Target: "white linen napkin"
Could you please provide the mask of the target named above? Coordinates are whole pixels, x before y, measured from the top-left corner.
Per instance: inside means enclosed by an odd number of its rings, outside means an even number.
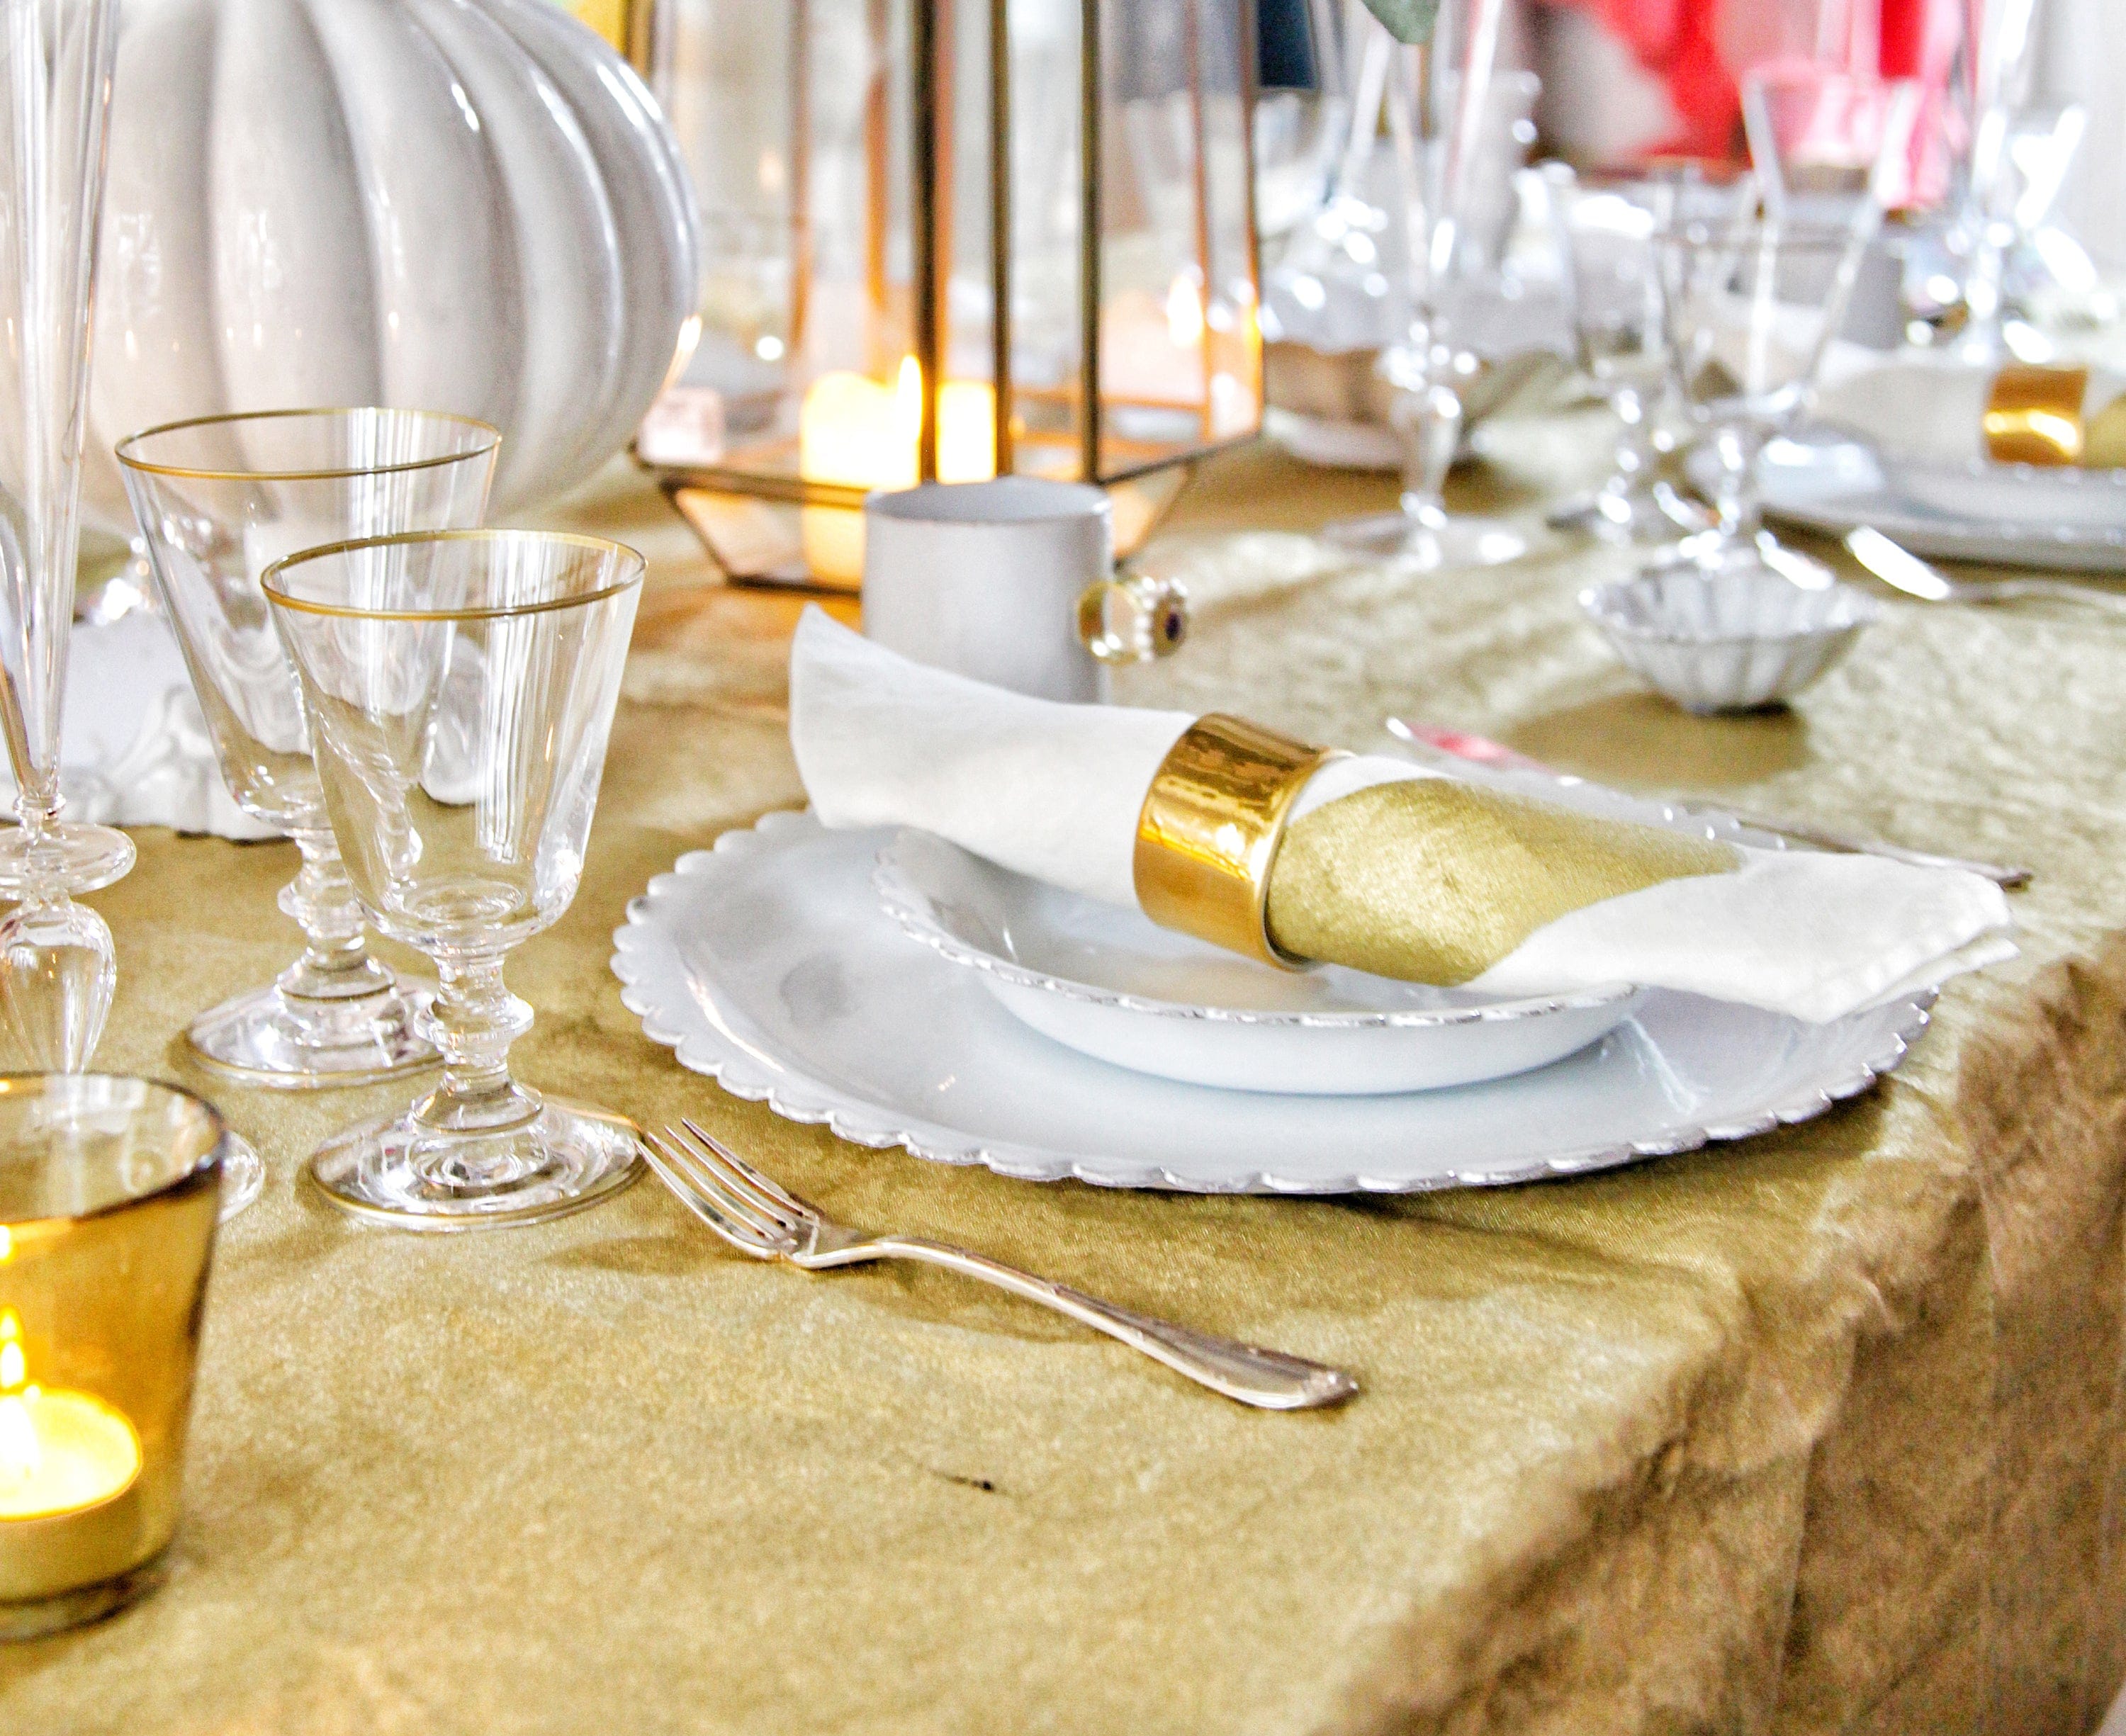
[[[1133,907],[1136,828],[1144,796],[1167,751],[1194,719],[1188,713],[1062,705],[1030,698],[919,665],[867,641],[810,608],[799,624],[791,665],[791,739],[816,815],[830,829],[904,825],[928,830],[1005,867],[1108,903]],[[1745,849],[1737,870],[1677,879],[1581,908],[1541,927],[1468,986],[1509,996],[1561,993],[1619,982],[1673,988],[1823,1022],[2013,954],[2006,897],[1993,883],[1968,873],[1916,868],[1873,857]],[[1335,760],[1316,774],[1295,806],[1293,821],[1361,788],[1448,774],[1377,755]]]

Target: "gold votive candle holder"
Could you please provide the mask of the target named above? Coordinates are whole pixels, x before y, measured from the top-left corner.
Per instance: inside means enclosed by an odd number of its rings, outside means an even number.
[[[0,1075],[0,1640],[33,1637],[111,1614],[153,1587],[178,1521],[186,1437],[207,1276],[215,1239],[225,1129],[213,1108],[181,1089],[143,1079],[103,1075]]]

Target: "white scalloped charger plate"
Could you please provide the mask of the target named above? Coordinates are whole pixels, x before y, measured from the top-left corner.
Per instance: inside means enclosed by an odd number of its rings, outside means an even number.
[[[1000,868],[926,832],[904,830],[879,855],[872,879],[883,907],[909,936],[968,970],[1005,1009],[1037,1031],[1081,1053],[1156,1077],[1231,1090],[1325,1096],[1397,1093],[1474,1083],[1545,1066],[1598,1040],[1631,1015],[1643,993],[1620,984],[1556,997],[1514,998],[1407,983],[1335,966],[1283,972],[1155,926],[1140,913],[1104,904]]]
[[[828,833],[807,814],[777,814],[687,856],[631,903],[613,962],[626,1004],[683,1064],[794,1120],[828,1123],[843,1139],[1026,1178],[1221,1192],[1404,1191],[1536,1180],[1603,1168],[1810,1119],[1897,1066],[1925,1024],[1931,994],[1899,1001],[1825,1026],[1660,990],[1603,1040],[1551,1066],[1503,1081],[1406,1095],[1335,1098],[1235,1092],[1152,1078],[1081,1055],[1046,1039],[1009,1015],[971,972],[909,939],[880,906],[870,876],[889,832]]]

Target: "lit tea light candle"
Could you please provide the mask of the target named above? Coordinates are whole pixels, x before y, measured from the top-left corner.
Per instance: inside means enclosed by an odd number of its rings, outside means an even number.
[[[0,1309],[0,1521],[49,1518],[94,1507],[124,1493],[138,1477],[143,1463],[139,1438],[123,1414],[91,1394],[61,1389],[45,1389],[30,1381],[19,1318],[12,1309]]]
[[[824,373],[807,388],[800,410],[799,470],[803,479],[871,489],[900,489],[916,485],[922,403],[922,373],[913,356],[903,359],[895,383],[891,386],[855,372]],[[994,392],[986,382],[947,380],[940,391],[938,406],[938,478],[947,483],[985,480],[995,474]],[[858,512],[835,508],[806,508],[801,515],[806,561],[816,577],[851,582],[862,576],[862,526]]]

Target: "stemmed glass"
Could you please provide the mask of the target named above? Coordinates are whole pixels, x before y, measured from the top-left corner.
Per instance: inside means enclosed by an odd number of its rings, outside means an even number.
[[[0,927],[0,999],[16,1039],[40,1069],[83,1071],[100,1040],[116,987],[115,943],[102,918],[73,899],[120,880],[135,863],[135,847],[121,832],[59,819],[60,726],[78,551],[79,495],[94,282],[117,17],[116,0],[0,0],[0,53],[6,59],[0,92],[0,186],[7,189],[0,226],[0,718],[17,788],[17,826],[0,833],[0,896],[17,903]]]
[[[1762,523],[1756,463],[1765,446],[1799,423],[1811,399],[1825,356],[1843,318],[1866,239],[1845,224],[1821,224],[1756,210],[1753,199],[1730,218],[1681,219],[1658,238],[1678,372],[1687,408],[1714,464],[1710,492],[1717,525],[1679,545],[1679,554],[1700,567],[1727,570],[1760,566],[1811,587],[1830,582],[1828,572],[1775,541]]]
[[[1959,224],[1969,256],[1962,287],[1966,319],[1954,346],[1959,358],[1978,364],[1997,363],[2011,356],[2005,328],[2006,271],[2012,252],[2024,231],[2017,210],[2027,188],[2012,145],[2019,112],[2028,105],[2035,64],[2039,0],[2003,0],[1967,10],[1965,54],[1970,79],[1972,119]]]
[[[419,1027],[433,984],[397,979],[368,949],[361,914],[333,837],[296,686],[258,582],[271,562],[303,549],[378,534],[475,527],[482,517],[501,436],[484,422],[436,413],[369,408],[278,412],[197,419],[131,436],[116,451],[160,593],[184,655],[229,787],[245,814],[289,835],[301,853],[302,868],[279,902],[305,932],[305,951],[275,979],[200,1014],[187,1031],[191,1047],[209,1066],[254,1083],[296,1088],[349,1085],[390,1079],[436,1062],[437,1053]]]
[[[1585,530],[1606,540],[1622,542],[1675,540],[1693,526],[1690,510],[1659,477],[1654,422],[1671,370],[1656,236],[1675,221],[1678,189],[1671,181],[1576,177],[1564,163],[1544,167],[1550,212],[1564,262],[1580,367],[1601,392],[1620,426],[1610,475],[1591,493],[1558,508],[1548,519],[1553,528]]]
[[[507,1051],[533,1017],[502,981],[504,954],[560,918],[579,882],[645,564],[635,551],[595,538],[497,530],[359,540],[292,556],[267,570],[262,587],[299,677],[326,809],[361,904],[383,933],[428,954],[441,978],[432,1027],[445,1065],[441,1084],[407,1111],[336,1134],[313,1157],[309,1172],[327,1196],[348,1211],[409,1228],[446,1230],[540,1220],[588,1205],[638,1174],[637,1130],[621,1116],[541,1095],[510,1077]]]
[[[1716,528],[1681,545],[1684,557],[1707,568],[1765,567],[1807,586],[1829,583],[1828,569],[1778,543],[1762,526],[1756,465],[1766,444],[1793,429],[1806,414],[1847,312],[1868,248],[1881,228],[1885,190],[1904,172],[1912,149],[1921,92],[1911,81],[1869,81],[1813,70],[1754,75],[1744,82],[1743,106],[1754,167],[1718,215],[1680,214],[1656,238],[1677,377],[1693,420],[1703,429],[1715,465]]]
[[[1411,323],[1405,339],[1385,353],[1381,367],[1394,393],[1391,417],[1404,443],[1403,486],[1398,512],[1335,522],[1323,533],[1331,540],[1368,553],[1396,557],[1421,569],[1486,565],[1517,559],[1527,550],[1526,538],[1503,521],[1447,512],[1443,492],[1462,427],[1462,404],[1455,380],[1461,361],[1448,315],[1452,289],[1469,255],[1462,233],[1485,149],[1495,145],[1487,126],[1505,0],[1448,0],[1439,9],[1430,43],[1395,50],[1396,73],[1388,79],[1387,108],[1401,189],[1407,209],[1406,258]]]

